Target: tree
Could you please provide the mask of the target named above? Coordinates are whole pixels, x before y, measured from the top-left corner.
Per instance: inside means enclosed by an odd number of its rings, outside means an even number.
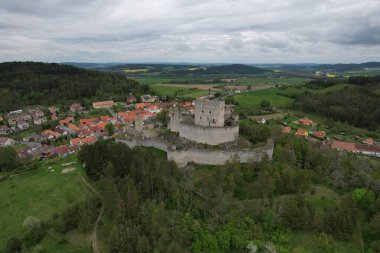
[[[106,130],[108,134],[108,136],[112,136],[114,134],[115,128],[113,124],[111,123],[107,123],[105,127]]]
[[[22,243],[18,238],[12,237],[7,242],[5,252],[8,253],[16,253],[21,252],[22,248]]]
[[[318,248],[322,251],[320,252],[331,253],[336,253],[337,251],[335,244],[334,246],[334,242],[333,237],[325,233],[322,233],[314,237],[317,243]]]
[[[363,188],[357,188],[353,191],[352,195],[352,199],[353,198],[356,204],[359,208],[367,210],[374,201],[375,199],[373,192],[369,190],[367,190]]]
[[[260,103],[260,107],[262,107],[264,109],[271,109],[271,103],[267,100],[261,100]]]
[[[169,116],[168,111],[167,109],[163,109],[162,111],[157,114],[157,119],[161,121],[163,125],[163,126],[167,126],[167,124],[169,120]]]
[[[17,169],[19,164],[18,165],[18,160],[16,152],[12,147],[0,147],[0,171],[11,171]]]

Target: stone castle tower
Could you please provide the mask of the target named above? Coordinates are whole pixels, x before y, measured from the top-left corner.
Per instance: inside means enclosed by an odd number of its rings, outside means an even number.
[[[198,100],[196,101],[195,102],[195,117],[194,121],[195,125],[214,127],[223,127],[225,122],[225,103],[224,101],[210,100]]]

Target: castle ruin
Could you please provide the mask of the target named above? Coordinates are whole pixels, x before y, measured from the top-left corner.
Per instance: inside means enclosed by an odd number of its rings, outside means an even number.
[[[141,115],[137,115],[136,121],[134,127],[126,130],[126,134],[127,138],[116,140],[126,144],[130,147],[141,146],[157,148],[167,153],[167,159],[175,162],[178,166],[183,167],[190,163],[215,165],[219,165],[234,161],[243,163],[247,163],[253,161],[259,162],[266,158],[271,159],[273,154],[274,144],[273,140],[269,139],[265,145],[261,147],[251,148],[244,148],[238,145],[239,131],[239,120],[238,116],[234,111],[232,105],[225,105],[224,101],[202,99],[195,101],[194,111],[187,111],[177,107],[172,107],[169,111],[170,120],[167,127],[173,132],[178,133],[172,140],[170,135],[164,136],[157,127],[157,123],[144,121],[142,120]]]

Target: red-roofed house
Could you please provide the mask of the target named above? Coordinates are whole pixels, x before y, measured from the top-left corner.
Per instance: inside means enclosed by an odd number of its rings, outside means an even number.
[[[75,145],[80,145],[81,143],[81,139],[79,138],[74,138],[70,140],[70,145],[74,146]]]
[[[289,126],[284,127],[282,129],[282,133],[291,133],[291,127]]]
[[[100,118],[102,122],[110,123],[114,124],[118,121],[117,118],[108,116],[101,116]]]
[[[59,124],[62,125],[67,125],[69,123],[74,122],[75,118],[74,120],[74,117],[68,117],[64,119],[59,121]]]
[[[299,119],[298,122],[304,125],[309,126],[313,126],[315,123],[311,120],[307,118],[302,118],[304,119]]]
[[[95,143],[97,139],[96,138],[95,136],[91,136],[86,138],[81,139],[81,144],[91,144]]]
[[[85,137],[91,136],[93,134],[93,130],[92,132],[89,128],[82,128],[78,133],[78,137],[82,138]]]
[[[137,98],[134,96],[132,95],[127,98],[127,103],[133,103],[137,102]]]
[[[79,130],[81,129],[77,126],[73,124],[68,124],[68,127],[74,131],[77,132],[81,131]]]
[[[97,139],[96,138],[95,136],[89,136],[91,137],[83,138],[74,138],[70,140],[70,145],[74,146],[79,145],[87,144],[91,144],[95,143]]]
[[[319,138],[323,138],[326,137],[326,132],[322,130],[323,131],[313,131],[313,135]]]
[[[61,134],[55,131],[49,130],[45,130],[44,129],[43,134],[47,136],[48,139],[52,139],[57,138],[60,136],[61,136]]]
[[[104,129],[105,131],[105,128],[108,123],[109,122],[101,122],[103,123],[99,123],[97,126],[98,129],[103,131]]]
[[[157,115],[155,113],[147,112],[143,112],[142,114],[141,112],[141,117],[143,120],[147,120],[149,118],[154,117]]]
[[[331,147],[338,150],[342,150],[355,152],[355,150],[356,152],[355,143],[339,141],[334,141],[331,143]]]
[[[373,145],[374,144],[374,140],[372,138],[368,138],[363,142],[366,144]]]
[[[137,109],[144,108],[150,105],[146,103],[136,103],[135,108]]]
[[[115,104],[114,101],[110,100],[111,101],[103,101],[95,102],[93,103],[93,107],[96,109],[106,108],[110,108],[111,107]]]
[[[89,126],[99,120],[98,118],[90,118],[86,119],[80,119],[80,124],[85,124],[83,125]]]
[[[152,105],[148,105],[145,109],[147,111],[153,113],[158,113],[162,110],[160,110],[160,105],[158,104],[150,104]]]

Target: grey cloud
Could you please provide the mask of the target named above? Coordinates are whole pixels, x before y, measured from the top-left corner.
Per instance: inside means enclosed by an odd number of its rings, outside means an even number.
[[[0,0],[0,61],[12,60],[81,61],[187,61],[210,62],[293,62],[310,61],[330,62],[380,60],[380,2],[376,0],[345,0],[344,4],[338,0],[307,1],[303,0],[208,0],[204,1],[190,0],[141,0],[137,1],[117,0],[104,1],[98,0],[54,0],[14,1]]]

